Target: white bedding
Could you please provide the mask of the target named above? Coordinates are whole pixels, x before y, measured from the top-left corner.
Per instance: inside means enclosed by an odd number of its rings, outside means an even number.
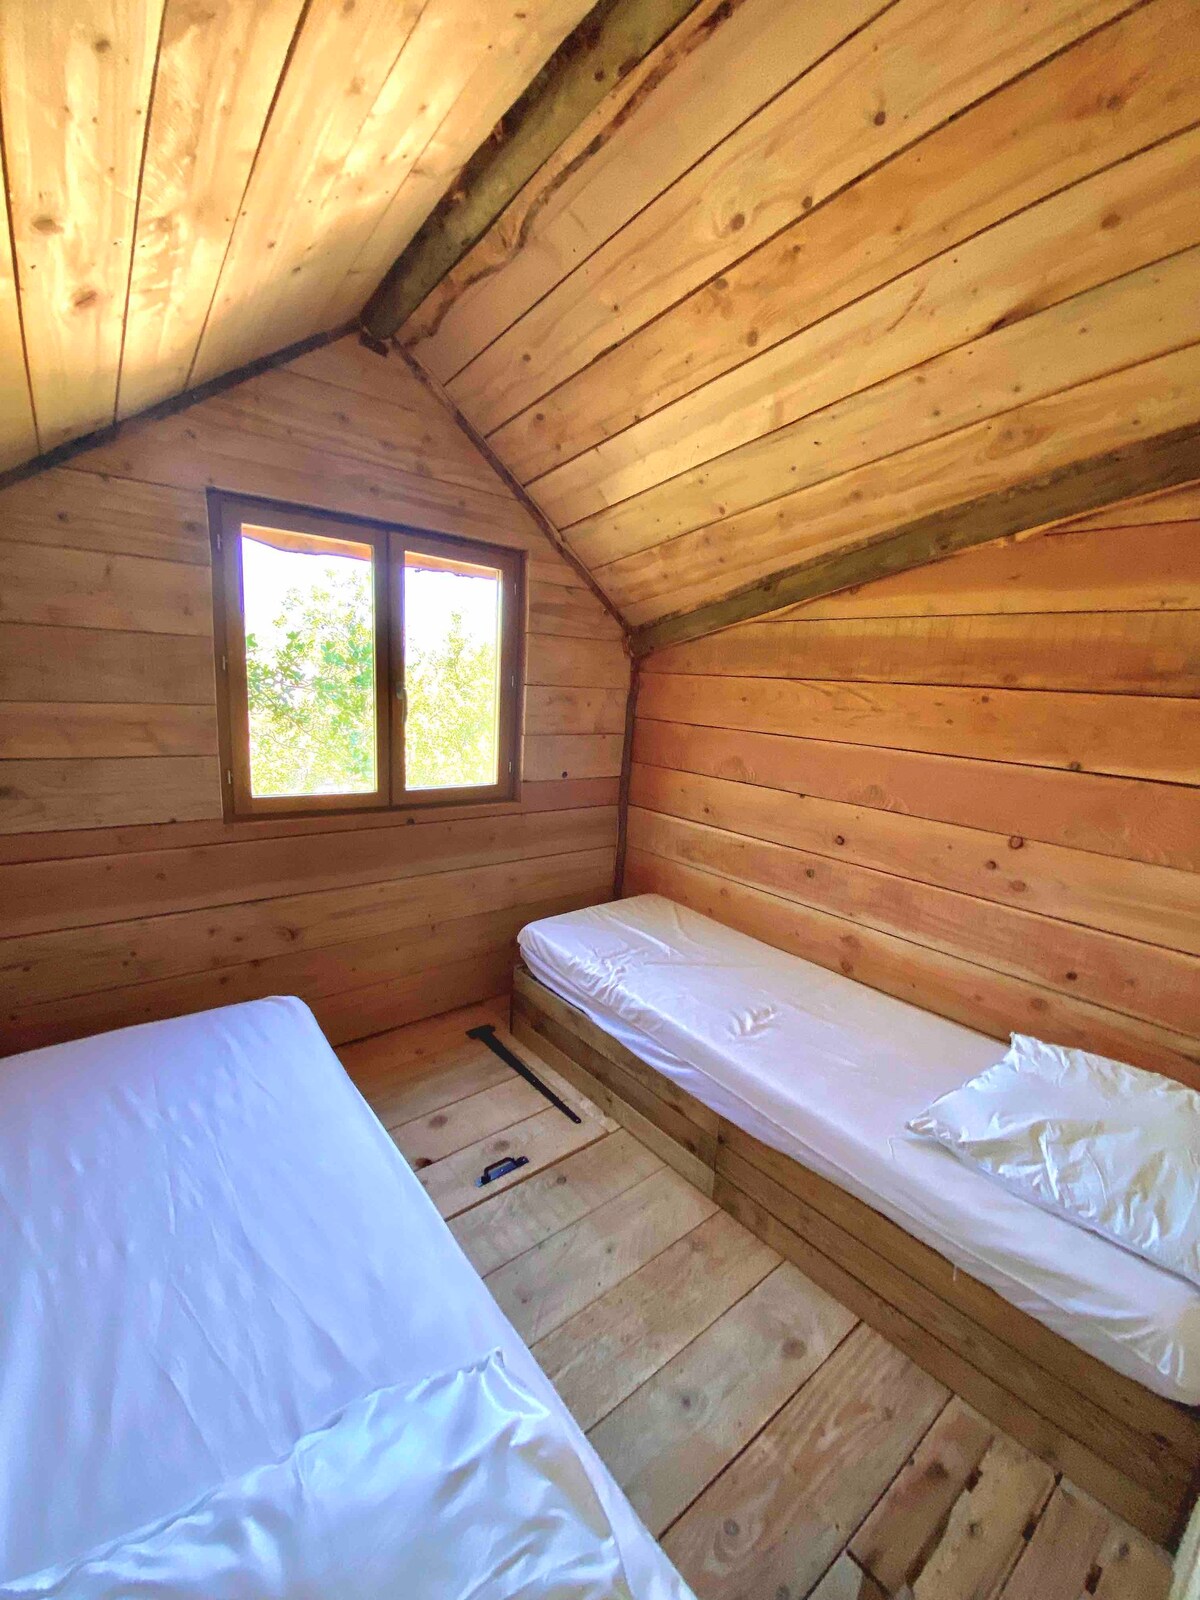
[[[937,1098],[1000,1060],[1005,1048],[995,1041],[737,932],[660,896],[648,895],[534,922],[520,933],[520,951],[533,974],[628,1048],[727,1119],[856,1195],[1078,1346],[1163,1396],[1200,1405],[1200,1291],[1187,1282],[1056,1216],[1040,1212],[935,1144],[905,1132],[905,1123]]]
[[[0,1061],[0,1593],[92,1598],[117,1594],[238,1596],[394,1593],[580,1599],[628,1592],[642,1600],[687,1600],[684,1588],[485,1289],[299,1001],[277,998],[138,1028]],[[339,1548],[376,1561],[329,1587]]]

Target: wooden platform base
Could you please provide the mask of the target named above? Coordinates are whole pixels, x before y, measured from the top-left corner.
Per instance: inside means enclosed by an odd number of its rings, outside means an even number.
[[[1175,1543],[1195,1494],[1200,1458],[1200,1413],[1163,1399],[1078,1349],[858,1200],[728,1123],[647,1065],[519,967],[514,982],[511,1030],[573,1085],[779,1254],[787,1258],[935,1378],[1033,1453],[1160,1544]]]
[[[701,1600],[1041,1600],[1166,1600],[1171,1575],[1167,1555],[961,1400],[799,1269],[756,1236],[554,1072],[552,1048],[499,1033],[585,1120],[546,1122],[545,1100],[465,1031],[482,1022],[504,1024],[508,996],[342,1047],[342,1059],[447,1220],[449,1227],[640,1515]],[[528,1161],[494,1186],[477,1188],[475,1176],[498,1152],[524,1155]]]

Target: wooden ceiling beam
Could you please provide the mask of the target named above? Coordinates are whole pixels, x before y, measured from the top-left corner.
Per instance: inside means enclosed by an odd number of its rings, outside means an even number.
[[[347,324],[302,340],[147,407],[137,413],[65,442],[8,468],[0,470],[0,491],[50,469],[67,464],[76,457],[113,442],[134,427],[169,417],[212,398],[264,373],[285,365],[305,354],[357,332],[355,325]]]
[[[497,133],[470,159],[451,192],[439,204],[390,269],[362,312],[361,325],[370,338],[389,340],[426,296],[484,235],[517,194],[618,81],[642,60],[695,6],[699,0],[601,0],[558,49],[506,115]]]
[[[1200,479],[1200,425],[1191,425],[1142,439],[976,499],[923,516],[884,535],[799,562],[691,611],[669,615],[632,630],[630,644],[636,658],[669,645],[690,641],[787,606],[828,595],[933,562],[967,548],[1095,511],[1109,504]]]

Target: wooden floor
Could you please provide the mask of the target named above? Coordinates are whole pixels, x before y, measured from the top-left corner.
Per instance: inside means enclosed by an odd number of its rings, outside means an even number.
[[[460,1243],[652,1531],[702,1600],[880,1600],[911,1595],[918,1600],[1159,1600],[1169,1587],[1169,1559],[948,1392],[572,1090],[523,1045],[515,1048],[583,1117],[576,1125],[464,1031],[484,1021],[503,1025],[508,1003],[500,999],[345,1047],[340,1056],[438,1205]],[[528,1164],[483,1190],[475,1182],[486,1166],[508,1155],[525,1155]]]

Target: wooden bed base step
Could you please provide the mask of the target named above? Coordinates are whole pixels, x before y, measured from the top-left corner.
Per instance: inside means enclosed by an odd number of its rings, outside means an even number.
[[[1200,1481],[1200,1412],[1164,1399],[1077,1348],[856,1198],[720,1118],[518,967],[514,981],[511,1032],[669,1164],[926,1370],[1023,1445],[1158,1543],[1176,1542]]]

